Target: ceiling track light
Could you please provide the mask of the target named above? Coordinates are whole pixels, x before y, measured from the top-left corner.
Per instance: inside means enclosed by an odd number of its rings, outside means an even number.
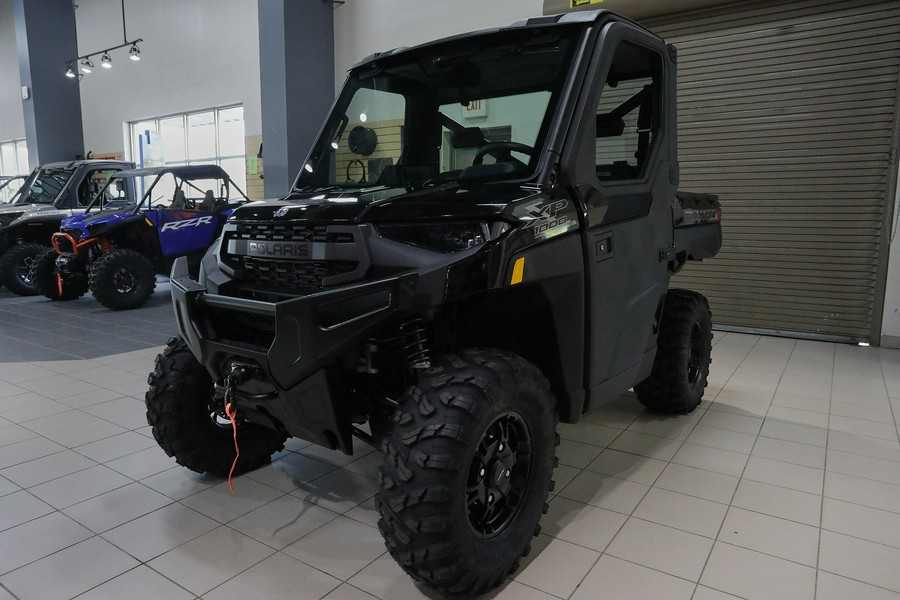
[[[139,61],[141,53],[138,43],[145,41],[141,38],[137,38],[132,40],[128,40],[126,25],[124,0],[121,0],[122,8],[122,23],[123,43],[100,51],[93,52],[79,56],[72,60],[66,62],[67,69],[66,76],[70,78],[78,77],[80,79],[82,75],[75,73],[80,61],[81,73],[91,73],[94,65],[90,57],[100,55],[100,66],[105,69],[110,69],[112,66],[112,59],[109,52],[122,48],[128,47],[129,58],[133,61]]]

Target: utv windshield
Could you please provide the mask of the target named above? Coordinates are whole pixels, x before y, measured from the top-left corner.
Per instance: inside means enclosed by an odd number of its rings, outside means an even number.
[[[53,204],[57,199],[74,173],[76,169],[38,169],[33,172],[19,191],[12,203],[16,204]]]
[[[581,30],[555,27],[514,29],[500,33],[470,36],[385,57],[352,70],[322,134],[294,184],[297,191],[311,191],[324,188],[351,189],[376,186],[416,188],[451,182],[463,184],[478,181],[525,181],[535,174],[545,138],[569,73],[569,68]]]

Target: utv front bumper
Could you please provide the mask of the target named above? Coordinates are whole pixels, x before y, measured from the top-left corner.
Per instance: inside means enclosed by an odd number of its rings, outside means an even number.
[[[178,327],[189,348],[218,383],[235,363],[250,367],[252,378],[237,389],[237,411],[249,420],[287,430],[288,434],[331,448],[351,452],[350,421],[336,368],[337,358],[366,337],[374,328],[412,308],[418,274],[412,273],[273,303],[215,294],[189,276],[187,259],[175,260],[171,274],[172,296]],[[260,330],[271,331],[271,337],[253,335]]]

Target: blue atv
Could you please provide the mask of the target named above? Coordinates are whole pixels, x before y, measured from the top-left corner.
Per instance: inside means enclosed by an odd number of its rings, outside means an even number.
[[[96,211],[93,203],[85,212],[63,219],[59,232],[52,236],[52,249],[34,258],[31,274],[32,282],[40,293],[53,300],[70,300],[83,296],[89,289],[101,304],[115,310],[137,308],[146,303],[155,289],[156,274],[168,274],[175,258],[186,257],[197,268],[206,249],[219,235],[226,220],[236,205],[249,201],[221,167],[213,164],[125,170],[112,177],[96,198],[106,198],[108,208]],[[135,203],[127,199],[138,197],[142,199]],[[119,202],[109,202],[109,198],[120,198]],[[231,199],[233,192],[240,198]]]

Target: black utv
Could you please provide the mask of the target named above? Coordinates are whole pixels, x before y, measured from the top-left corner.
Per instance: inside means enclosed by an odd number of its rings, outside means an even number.
[[[693,291],[669,289],[669,279],[689,261],[713,257],[721,247],[720,210],[715,196],[676,193],[679,175],[676,145],[676,49],[639,25],[604,10],[530,19],[502,28],[374,55],[354,67],[287,199],[237,208],[193,279],[182,259],[172,267],[173,301],[181,334],[159,355],[146,398],[149,421],[159,445],[185,467],[224,476],[260,467],[291,435],[350,454],[353,436],[381,448],[379,526],[391,554],[414,579],[451,594],[471,596],[497,587],[528,552],[553,483],[558,420],[571,423],[631,388],[650,410],[680,414],[697,408],[706,385],[711,349],[711,319],[706,299]]]
[[[10,203],[0,205],[0,285],[5,285],[10,292],[25,296],[38,294],[31,280],[30,271],[34,258],[49,248],[52,234],[59,230],[62,219],[86,208],[111,175],[119,171],[134,167],[130,162],[106,160],[82,160],[45,164],[35,169],[18,190]]]

